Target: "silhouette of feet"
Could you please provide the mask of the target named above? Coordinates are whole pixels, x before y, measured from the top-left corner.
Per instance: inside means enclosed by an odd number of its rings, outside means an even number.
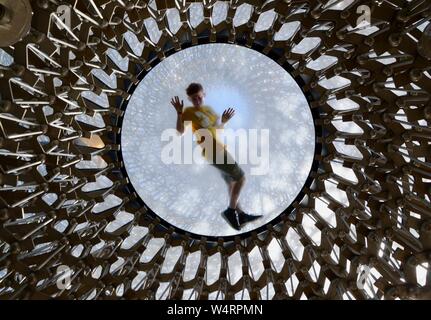
[[[239,231],[241,229],[241,225],[239,219],[238,214],[235,210],[231,208],[227,208],[224,212],[223,210],[222,216],[233,228]]]
[[[237,209],[240,226],[241,226],[246,223],[254,221],[262,217],[264,216],[262,215],[251,215],[244,212],[243,210],[239,209],[239,210]]]

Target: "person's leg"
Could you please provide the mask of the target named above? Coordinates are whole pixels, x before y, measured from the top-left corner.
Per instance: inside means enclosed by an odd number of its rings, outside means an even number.
[[[236,206],[236,212],[238,215],[238,221],[240,225],[241,226],[246,223],[251,222],[263,216],[261,215],[251,215],[246,213],[242,208],[240,204],[240,201],[238,199]],[[225,174],[223,174],[223,178],[227,184],[228,192],[230,199],[232,198],[233,190],[234,184],[235,186],[235,181],[232,180],[232,177],[228,176]]]
[[[240,193],[245,181],[244,173],[242,170],[225,149],[222,150],[224,158],[223,163],[212,162],[212,164],[215,168],[219,170],[223,179],[227,185],[229,197],[229,205],[227,209],[222,213],[223,218],[236,230],[240,230],[241,225],[237,210]]]
[[[239,206],[239,197],[242,189],[245,183],[245,176],[243,171],[232,157],[227,150],[224,150],[224,163],[218,168],[222,171],[224,180],[228,185],[228,189],[230,201],[229,202],[229,208],[237,210]]]
[[[241,226],[245,223],[258,219],[261,215],[249,215],[243,211],[239,203],[240,194],[245,183],[245,175],[243,171],[239,166],[232,158],[228,152],[224,150],[224,159],[226,161],[222,164],[212,163],[221,173],[223,178],[227,185],[229,197],[229,206],[223,213],[224,217],[236,230],[240,230]]]
[[[229,197],[230,199],[232,194],[232,189],[234,185],[234,182],[232,181],[227,181],[227,184]],[[245,214],[245,212],[242,207],[239,200],[238,201],[236,207],[237,212],[240,214]]]
[[[239,199],[240,194],[245,182],[245,176],[242,176],[239,180],[235,181],[233,181],[230,194],[230,200],[229,207],[233,209],[237,209],[238,205]]]
[[[232,189],[234,185],[234,182],[232,181],[227,181],[226,179],[226,183],[228,188],[229,200],[231,197],[232,193]],[[245,212],[242,207],[239,200],[238,201],[236,207],[237,212],[240,214],[245,214]]]

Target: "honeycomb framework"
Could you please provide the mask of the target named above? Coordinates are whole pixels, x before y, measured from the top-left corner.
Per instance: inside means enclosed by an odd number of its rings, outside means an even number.
[[[13,61],[0,67],[1,182],[0,187],[0,299],[41,299],[50,297],[69,299],[348,299],[431,299],[431,249],[430,156],[431,82],[429,57],[431,4],[428,0],[339,1],[335,0],[247,1],[112,1],[108,0],[70,1],[31,0],[31,28],[17,41],[1,48]],[[142,204],[132,190],[120,156],[119,135],[121,131],[122,104],[130,97],[129,88],[169,52],[178,51],[187,46],[214,42],[238,43],[275,57],[280,65],[290,65],[292,76],[303,79],[303,89],[311,92],[313,99],[310,107],[320,115],[314,124],[322,129],[317,141],[323,150],[314,157],[319,167],[309,175],[314,182],[304,190],[304,197],[293,204],[293,214],[282,216],[280,220],[244,237],[209,239],[180,234],[172,227],[166,226]],[[60,287],[58,268],[66,266],[71,272],[70,287]],[[357,26],[361,5],[370,8],[370,24]],[[294,51],[302,41],[315,40],[315,47],[305,52]],[[283,25],[297,24],[296,31],[288,37],[279,37]],[[330,88],[324,84],[332,78],[344,79],[344,85]],[[369,269],[363,285],[358,281],[364,267]],[[130,220],[119,222],[117,216],[126,211]],[[329,59],[331,64],[315,66],[318,59]],[[116,87],[109,86],[105,77],[115,78]],[[111,182],[101,186],[97,183],[102,176]],[[350,175],[339,175],[340,167]],[[12,21],[0,18],[0,23],[7,24]],[[223,19],[213,19],[217,11]],[[334,188],[344,196],[334,196]],[[0,3],[7,10],[7,0]],[[141,51],[131,42],[141,44]]]

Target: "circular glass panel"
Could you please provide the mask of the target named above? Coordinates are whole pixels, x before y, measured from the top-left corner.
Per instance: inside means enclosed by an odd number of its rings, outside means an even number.
[[[307,101],[302,91],[291,75],[273,60],[255,50],[236,45],[219,43],[195,46],[171,55],[155,66],[138,85],[128,103],[122,123],[121,144],[124,164],[132,185],[145,204],[164,220],[185,231],[207,236],[230,236],[253,230],[276,218],[294,201],[303,187],[312,166],[315,146],[315,134],[313,118]],[[191,106],[184,89],[192,82],[198,82],[203,85],[205,93],[204,105],[210,106],[220,116],[229,107],[235,108],[235,115],[225,126],[224,131],[220,132],[220,139],[225,139],[227,149],[245,173],[246,180],[240,196],[240,205],[245,212],[264,216],[259,219],[244,225],[240,231],[232,229],[222,217],[221,212],[227,208],[229,203],[228,188],[219,171],[201,156],[201,147],[195,142],[191,128],[187,127],[182,137],[176,131],[176,112],[170,103],[172,96],[179,96],[186,107]]]

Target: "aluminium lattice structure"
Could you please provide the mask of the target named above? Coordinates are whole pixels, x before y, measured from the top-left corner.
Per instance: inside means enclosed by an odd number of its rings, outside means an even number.
[[[1,65],[0,70],[1,181],[0,186],[0,299],[37,299],[52,298],[77,299],[351,299],[425,299],[431,297],[431,203],[430,122],[431,116],[431,3],[427,0],[300,0],[272,1],[250,0],[213,1],[43,0],[0,0]],[[261,230],[241,237],[211,239],[192,236],[165,225],[141,203],[132,188],[121,160],[120,136],[124,102],[131,96],[129,91],[156,64],[168,55],[189,46],[215,42],[234,43],[256,49],[271,57],[301,80],[304,91],[309,92],[317,131],[316,167],[310,174],[311,184],[305,188],[303,198],[293,203],[292,210]],[[71,271],[71,287],[60,288],[58,266],[67,266]],[[360,271],[368,267],[371,272],[363,287],[357,282]],[[303,42],[313,43],[307,51],[295,50]],[[334,79],[341,81],[339,87],[328,87],[327,82]],[[116,87],[108,86],[106,77],[115,78]],[[21,15],[7,15],[21,5]],[[101,175],[111,183],[97,184]],[[369,21],[362,21],[361,14],[368,14]],[[295,32],[282,32],[287,25]],[[118,220],[125,213],[129,219]]]

